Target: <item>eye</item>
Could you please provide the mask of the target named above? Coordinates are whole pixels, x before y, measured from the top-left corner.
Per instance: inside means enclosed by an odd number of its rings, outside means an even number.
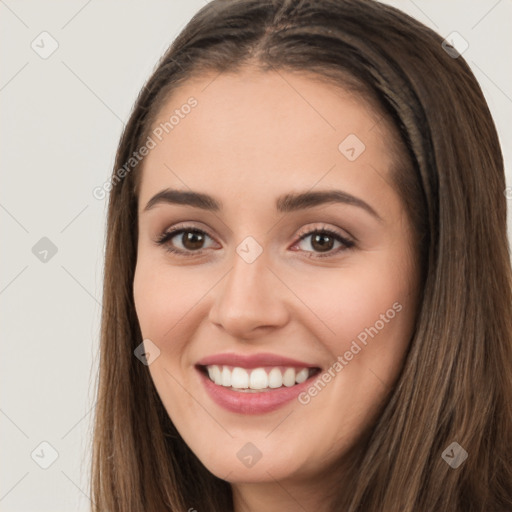
[[[299,241],[293,247],[299,246],[301,242],[305,242],[309,237],[310,239],[308,243],[304,243],[302,249],[310,253],[307,257],[330,257],[336,255],[340,252],[352,248],[355,244],[355,243],[339,233],[328,228],[323,227],[311,230],[301,235]],[[334,247],[337,242],[338,246],[333,252]],[[308,246],[314,250],[306,250]]]
[[[211,237],[204,231],[191,226],[183,226],[167,232],[164,232],[156,241],[157,244],[164,247],[169,252],[174,253],[180,256],[195,256],[202,253],[205,248],[203,245],[206,239],[211,239]],[[176,241],[172,242],[174,238]],[[178,247],[175,246],[177,242]]]
[[[352,248],[355,243],[336,231],[325,227],[321,227],[299,235],[299,241],[292,246],[292,250],[301,244],[304,246],[300,249],[307,253],[309,253],[307,257],[330,257],[335,255],[342,251]],[[201,255],[205,249],[210,248],[204,246],[206,239],[214,240],[206,232],[193,226],[179,226],[173,230],[162,233],[155,242],[160,246],[164,246],[166,250],[179,256],[191,257]],[[304,242],[311,237],[309,243]],[[335,243],[340,244],[335,249]],[[307,250],[308,245],[313,250]]]

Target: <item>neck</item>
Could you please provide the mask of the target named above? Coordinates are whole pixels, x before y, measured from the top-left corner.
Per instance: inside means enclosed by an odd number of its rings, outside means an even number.
[[[273,482],[233,484],[233,498],[234,512],[291,512],[315,510],[317,512],[328,512],[327,503],[321,493],[303,485],[292,484],[288,484],[284,482],[272,481]]]

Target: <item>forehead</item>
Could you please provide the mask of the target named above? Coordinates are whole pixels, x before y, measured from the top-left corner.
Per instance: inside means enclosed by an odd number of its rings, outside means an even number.
[[[295,72],[246,70],[238,73],[208,74],[196,77],[177,88],[158,113],[150,135],[156,144],[144,161],[140,192],[141,204],[161,188],[168,186],[194,189],[242,192],[251,195],[287,192],[292,188],[299,190],[312,187],[321,181],[322,188],[346,184],[349,188],[382,186],[392,162],[390,133],[380,114],[367,103],[341,87],[322,82],[313,76]]]

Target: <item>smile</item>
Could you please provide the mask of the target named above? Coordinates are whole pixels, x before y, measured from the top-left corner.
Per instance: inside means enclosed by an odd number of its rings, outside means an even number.
[[[232,390],[244,392],[251,392],[266,391],[283,387],[291,387],[302,383],[312,376],[318,373],[319,369],[315,368],[273,367],[261,367],[252,369],[248,369],[241,367],[234,367],[226,365],[209,365],[204,368],[210,380],[219,386],[223,386]]]
[[[206,393],[214,403],[231,412],[243,414],[260,414],[273,411],[296,399],[298,395],[310,385],[312,380],[321,372],[320,366],[316,366],[293,359],[272,354],[259,354],[247,355],[227,353],[207,357],[197,362],[195,367]]]

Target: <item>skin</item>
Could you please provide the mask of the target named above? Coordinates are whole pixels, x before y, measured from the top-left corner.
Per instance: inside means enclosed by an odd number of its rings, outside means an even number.
[[[245,69],[236,74],[203,75],[180,86],[162,109],[154,126],[165,121],[192,96],[199,102],[146,157],[140,185],[138,257],[134,280],[134,299],[143,337],[157,345],[161,353],[148,368],[166,410],[187,444],[213,474],[232,483],[236,511],[296,511],[299,504],[307,510],[325,510],[328,485],[342,485],[341,473],[331,470],[336,461],[343,461],[374,422],[400,372],[412,332],[417,305],[419,275],[408,216],[390,178],[392,134],[375,110],[343,89],[323,83],[304,73],[268,72]],[[259,415],[244,415],[227,411],[212,401],[203,388],[194,366],[204,356],[226,352],[249,354],[268,352],[310,362],[326,370],[350,348],[352,342],[366,328],[372,327],[395,302],[403,307],[306,406],[295,400],[272,412]],[[285,193],[340,189],[365,201],[380,215],[380,220],[359,206],[330,202],[297,212],[277,213],[274,200]],[[195,191],[212,195],[224,205],[220,212],[209,212],[186,205],[160,203],[144,212],[147,201],[164,188]],[[198,245],[184,245],[181,233],[167,243],[190,254],[178,257],[154,242],[162,233],[184,223],[206,232],[202,255],[190,256]],[[334,240],[328,258],[311,235],[300,241],[300,234],[328,228],[355,242],[350,250]],[[350,134],[355,134],[367,147],[355,161],[349,161],[337,146]],[[264,250],[250,265],[236,253],[237,246],[250,235]],[[255,465],[247,469],[236,454],[249,441],[263,454]]]

